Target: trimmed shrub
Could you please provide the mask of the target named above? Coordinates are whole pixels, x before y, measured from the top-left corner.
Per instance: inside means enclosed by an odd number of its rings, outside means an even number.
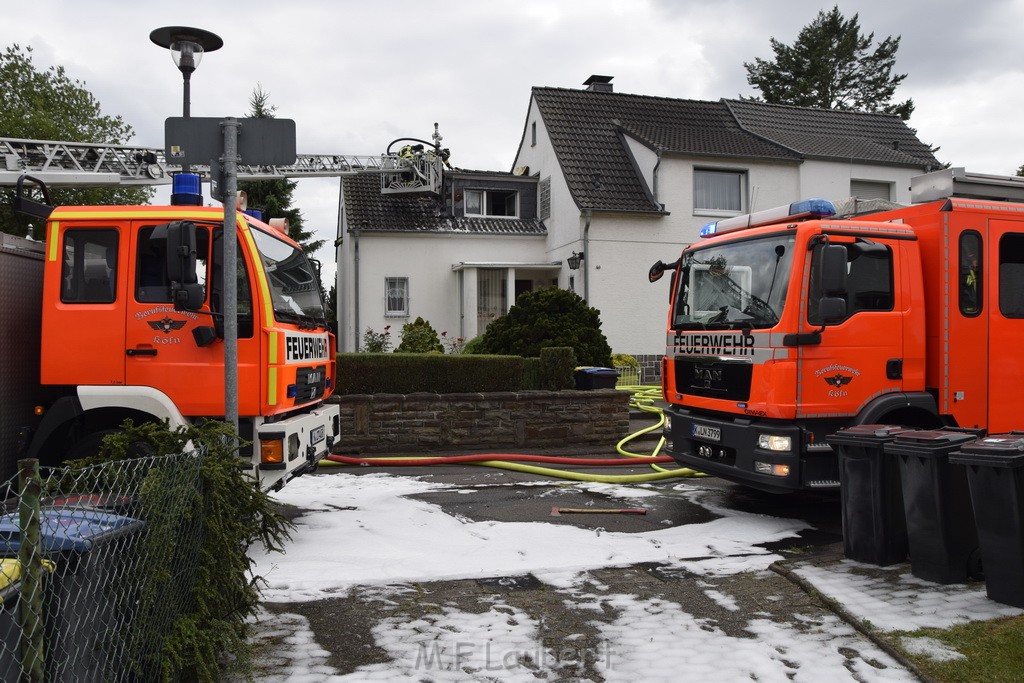
[[[576,359],[574,351],[571,347],[548,347],[540,350],[541,388],[553,391],[575,388],[574,371],[576,364]]]
[[[462,353],[467,354],[479,354],[484,353],[481,349],[483,341],[483,336],[481,335],[466,341],[462,349]]]
[[[450,355],[395,352],[387,354],[341,353],[337,355],[337,394],[366,394],[383,393],[406,394],[419,392],[444,393],[466,393],[522,390],[523,386],[525,359],[516,356]]]
[[[580,296],[571,291],[552,287],[522,294],[507,314],[489,323],[480,343],[478,353],[519,355],[525,357],[537,357],[544,347],[568,346],[573,348],[578,363],[582,365],[607,367],[611,365],[611,349],[601,329],[599,311],[587,305]]]
[[[441,344],[437,333],[430,324],[421,317],[417,317],[413,322],[404,324],[401,333],[401,341],[395,352],[401,353],[443,353],[444,349]]]
[[[612,367],[627,367],[636,369],[640,369],[640,364],[634,356],[628,354],[616,353],[611,356]]]
[[[539,358],[523,358],[523,378],[521,388],[525,390],[540,390],[544,388],[542,379],[541,362]]]

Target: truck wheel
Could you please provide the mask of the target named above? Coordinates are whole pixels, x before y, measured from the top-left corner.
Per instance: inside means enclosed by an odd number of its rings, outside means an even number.
[[[101,449],[103,439],[110,434],[116,433],[116,429],[106,429],[89,433],[74,443],[67,451],[65,457],[60,461],[75,460],[97,456]]]

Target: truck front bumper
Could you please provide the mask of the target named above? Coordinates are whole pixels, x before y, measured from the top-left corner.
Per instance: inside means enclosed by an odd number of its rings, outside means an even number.
[[[839,488],[838,467],[835,455],[826,444],[808,448],[805,444],[805,430],[792,422],[745,417],[702,413],[671,405],[665,412],[667,420],[665,429],[666,453],[686,467],[770,492],[782,493],[802,490]],[[765,441],[776,445],[777,450],[767,447]],[[778,447],[788,441],[789,449]]]
[[[327,455],[340,436],[340,407],[335,404],[324,404],[306,412],[278,421],[260,424],[256,429],[253,458],[259,469],[260,486],[264,489],[279,488],[290,479],[303,473],[315,469],[320,460]],[[263,455],[264,444],[281,441],[283,458],[276,462],[267,462]]]

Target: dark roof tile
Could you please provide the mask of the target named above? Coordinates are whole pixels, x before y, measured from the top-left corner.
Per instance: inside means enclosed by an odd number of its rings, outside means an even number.
[[[413,194],[382,194],[380,190],[380,176],[374,172],[342,177],[347,226],[347,230],[358,230],[362,232],[451,233],[517,235],[546,235],[546,229],[539,219],[521,219],[474,217],[455,217],[446,212],[443,198],[429,193]]]
[[[648,193],[631,160],[619,133],[633,136],[659,152],[731,158],[768,159],[784,163],[798,163],[805,157],[916,167],[939,166],[931,152],[897,116],[791,107],[744,100],[698,101],[618,93],[542,87],[534,87],[533,95],[574,199],[581,209],[658,213],[661,208]]]
[[[940,166],[932,152],[898,116],[888,114],[819,109],[741,100],[725,100],[726,104],[743,128],[750,132],[785,146],[809,158],[844,160],[853,160],[861,162],[935,169]]]

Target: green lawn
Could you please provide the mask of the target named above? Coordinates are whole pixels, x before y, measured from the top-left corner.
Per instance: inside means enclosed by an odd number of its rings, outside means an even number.
[[[976,622],[947,629],[923,629],[911,632],[895,632],[882,635],[884,639],[918,666],[922,672],[938,683],[1011,683],[1024,680],[1024,615]],[[925,655],[909,653],[902,643],[904,637],[927,637],[941,642],[945,647],[965,655],[964,659],[937,661]]]

